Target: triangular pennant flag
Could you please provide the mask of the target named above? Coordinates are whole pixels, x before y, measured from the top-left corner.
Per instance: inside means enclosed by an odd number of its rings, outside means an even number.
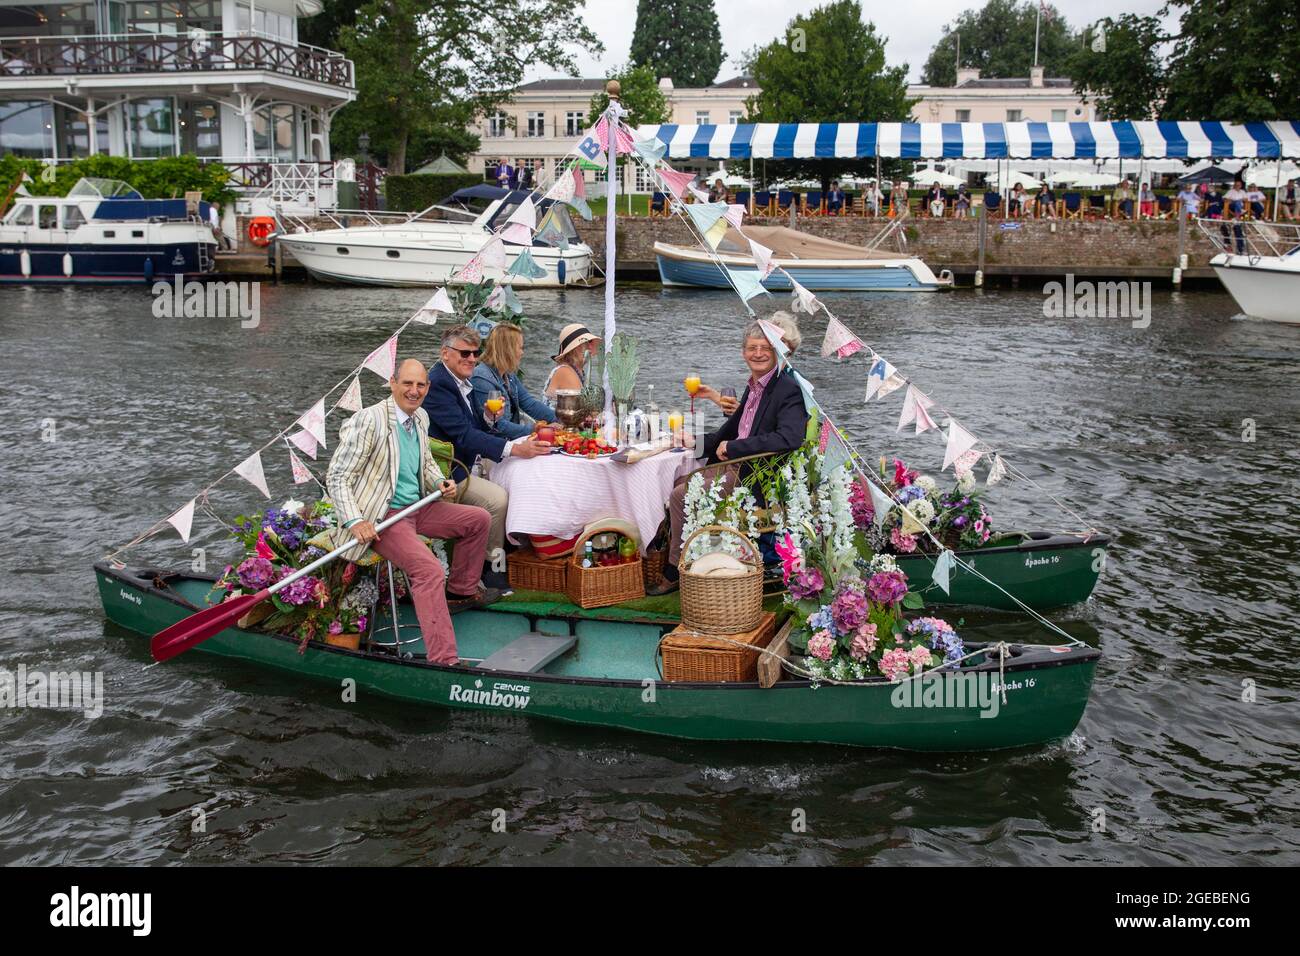
[[[895,372],[882,384],[876,393],[877,400],[882,399],[889,394],[906,384],[906,379],[900,374]]]
[[[361,366],[370,370],[386,381],[390,380],[394,372],[398,341],[398,337],[396,333],[382,345],[370,353],[364,361]]]
[[[950,421],[943,465],[941,470],[947,470],[958,458],[975,445],[978,439],[955,421]]]
[[[313,480],[313,476],[293,451],[289,451],[289,455],[294,484],[301,484]]]
[[[756,271],[752,270],[739,270],[724,266],[731,281],[744,302],[758,295],[767,293]]]
[[[917,416],[917,407],[929,408],[933,405],[932,401],[912,385],[908,385],[897,430],[901,431],[903,427],[915,420]],[[933,421],[930,426],[933,427]]]
[[[986,481],[986,486],[990,486],[1005,478],[1007,469],[999,454],[994,454],[992,462]]]
[[[914,434],[918,435],[926,431],[936,428],[937,426],[924,405],[918,402],[916,406],[916,421]]]
[[[869,481],[868,488],[874,511],[873,523],[878,527],[883,526],[889,512],[894,506],[895,502],[873,482]]]
[[[553,218],[548,218],[541,229],[535,235],[534,239],[565,252],[569,247],[568,239],[559,228]]]
[[[759,324],[770,344],[776,352],[778,356],[783,358],[788,354],[789,350],[783,340],[783,330],[778,326],[765,320],[759,320]]]
[[[260,453],[254,453],[253,455],[234,468],[235,473],[257,488],[265,497],[270,498],[263,470]]]
[[[846,464],[850,461],[850,452],[836,430],[832,429],[828,437],[822,471],[823,477],[831,474],[839,467]]]
[[[822,422],[819,435],[818,450],[818,454],[824,454],[828,444],[832,430],[831,420],[827,419]]]
[[[707,237],[708,232],[722,219],[727,207],[725,203],[713,203],[705,202],[686,205],[686,211],[700,232]]]
[[[617,152],[625,154],[633,151],[636,141],[621,123],[616,122],[614,139]],[[603,116],[592,129],[591,133],[608,153],[609,147],[607,118]]]
[[[481,249],[477,257],[482,260],[482,265],[486,268],[505,269],[507,264],[507,257],[502,238],[498,236],[494,236],[487,241]],[[531,234],[528,242],[531,243]]]
[[[932,576],[932,581],[946,593],[950,593],[950,574],[954,561],[953,553],[945,547],[939,555],[935,563]]]
[[[593,216],[591,209],[585,199],[580,196],[576,196],[567,204],[580,214],[585,221],[591,221]]]
[[[362,408],[362,396],[359,376],[353,378],[347,389],[335,406],[346,411],[356,412]]]
[[[193,498],[189,502],[166,519],[179,533],[183,542],[189,543],[193,517],[196,503]]]
[[[507,223],[521,224],[534,231],[537,224],[536,205],[530,195],[524,199],[507,219]]]
[[[864,347],[863,343],[855,337],[847,343],[837,350],[836,354],[839,359],[845,359],[862,350]]]
[[[698,187],[694,185],[689,185],[687,189],[698,203],[703,204],[707,204],[711,202],[707,190]]]
[[[560,174],[547,192],[544,198],[559,202],[566,203],[573,199],[576,194],[575,175],[575,170],[566,170]]]
[[[792,288],[792,311],[797,313],[802,312],[810,315],[814,314],[819,303],[814,295],[790,276]]]
[[[518,245],[530,246],[533,241],[533,231],[526,225],[519,223],[511,223],[506,225],[499,235],[502,242]],[[491,265],[490,261],[486,264]]]
[[[667,144],[657,138],[635,139],[633,143],[633,150],[649,165],[653,167],[658,161],[662,159],[666,151]]]
[[[694,180],[696,174],[669,169],[661,169],[657,172],[669,190],[679,200],[683,199],[687,189]]]
[[[300,426],[306,431],[323,447],[327,447],[326,442],[325,419],[324,399],[322,398],[298,419],[295,424]]]
[[[743,225],[743,217],[746,211],[746,206],[742,204],[728,204],[724,216],[727,222],[738,229]]]
[[[573,179],[574,197],[580,199],[585,198],[585,174],[579,167],[575,166],[569,170]]]
[[[887,360],[877,354],[868,373],[868,382],[865,400],[870,401],[879,390],[883,384],[895,374],[896,370]]]
[[[506,285],[505,290],[503,306],[505,311],[510,314],[519,315],[523,314],[523,307],[521,302],[510,285]]]
[[[801,390],[806,411],[811,414],[816,406],[813,396],[814,386],[796,370],[791,368],[791,374],[793,374]]]
[[[530,279],[539,279],[546,276],[546,270],[537,264],[528,249],[521,249],[515,260],[507,271],[507,275]]]
[[[759,271],[760,277],[766,279],[771,273],[775,267],[773,250],[749,238],[749,245]]]
[[[304,431],[298,431],[288,436],[288,440],[296,446],[311,458],[315,460],[317,456],[317,443],[314,437],[310,434]]]
[[[442,287],[424,304],[414,318],[423,324],[436,324],[436,313],[454,314],[454,310],[446,288]]]
[[[504,303],[504,294],[505,286],[501,285],[497,285],[489,295],[485,301],[485,307],[495,311],[500,310]]]
[[[953,465],[956,474],[969,473],[984,454],[980,450],[971,449],[960,455],[955,459]]]
[[[728,229],[728,225],[725,219],[719,219],[714,225],[703,234],[704,241],[711,249],[716,250],[726,235]]]
[[[472,258],[456,275],[458,279],[467,284],[476,284],[482,280],[483,276],[483,261],[481,253]]]
[[[821,357],[828,358],[834,354],[838,354],[839,350],[851,343],[857,342],[857,338],[842,322],[832,315],[829,319],[827,329],[821,347]],[[858,348],[862,347],[859,341]]]

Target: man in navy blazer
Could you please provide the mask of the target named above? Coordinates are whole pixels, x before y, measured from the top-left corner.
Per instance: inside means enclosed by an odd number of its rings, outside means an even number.
[[[465,465],[455,466],[451,477],[460,483],[459,502],[485,508],[493,518],[488,540],[489,555],[504,547],[504,524],[507,506],[507,493],[499,486],[478,475],[470,482],[465,467],[472,467],[476,460],[499,461],[509,455],[526,458],[549,453],[551,445],[536,440],[532,435],[510,441],[494,434],[474,411],[470,397],[472,390],[470,379],[479,360],[481,342],[478,333],[464,324],[449,328],[443,335],[440,359],[429,372],[429,388],[421,406],[429,414],[429,436],[453,444],[455,458]]]
[[[778,367],[776,354],[760,325],[754,321],[746,330],[742,356],[751,373],[747,387],[726,421],[714,432],[705,435],[702,449],[710,464],[755,455],[795,451],[805,441],[809,417],[800,388],[794,376]],[[647,593],[664,594],[676,588],[685,514],[687,483],[677,484],[668,500],[670,535],[664,570],[665,582]],[[721,481],[723,494],[729,493],[737,478],[734,468],[720,471],[715,480]]]

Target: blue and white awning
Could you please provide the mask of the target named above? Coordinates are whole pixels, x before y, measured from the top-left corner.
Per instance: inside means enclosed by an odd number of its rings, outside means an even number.
[[[1300,121],[1275,121],[1240,124],[1206,121],[1119,121],[1113,122],[927,123],[827,123],[823,124],[647,125],[637,131],[644,138],[655,137],[667,144],[667,159],[703,158],[720,159],[855,158],[956,159],[1261,158],[1300,157]]]

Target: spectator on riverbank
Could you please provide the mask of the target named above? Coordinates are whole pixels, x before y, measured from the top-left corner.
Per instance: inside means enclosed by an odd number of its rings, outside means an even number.
[[[716,178],[708,191],[708,202],[723,202],[727,201],[727,190],[721,178]]]
[[[1131,219],[1133,210],[1133,194],[1128,180],[1124,179],[1118,184],[1113,193],[1112,199],[1114,203],[1117,218]]]
[[[1053,219],[1057,218],[1056,209],[1056,198],[1051,186],[1045,183],[1036,198],[1038,209],[1038,216]]]
[[[827,195],[827,211],[829,215],[840,215],[845,205],[845,194],[839,181],[835,181]]]
[[[1143,218],[1152,218],[1155,214],[1156,198],[1151,188],[1150,183],[1144,183],[1141,188],[1140,197],[1140,213]]]
[[[1292,222],[1300,218],[1300,187],[1295,180],[1291,180],[1282,190],[1279,199],[1279,217]]]
[[[960,217],[966,216],[969,211],[971,203],[967,186],[964,183],[958,186],[954,204],[954,212],[955,216]]]
[[[1258,185],[1253,185],[1247,192],[1247,200],[1250,205],[1251,215],[1257,219],[1261,219],[1265,218],[1265,210],[1267,199],[1265,194]]]
[[[1234,181],[1233,186],[1223,198],[1226,204],[1225,213],[1225,219],[1229,214],[1234,218],[1240,218],[1244,213],[1248,199],[1242,178],[1238,177]]]
[[[1017,182],[1014,186],[1008,199],[1007,208],[1007,214],[1013,218],[1020,218],[1022,214],[1026,198],[1026,195],[1022,184]]]
[[[504,159],[500,159],[495,170],[495,177],[498,184],[501,188],[510,188],[512,178],[514,175],[514,171],[510,164]]]
[[[213,232],[218,250],[223,248],[228,249],[232,248],[231,240],[224,233],[221,226],[221,213],[219,204],[214,202],[209,204],[209,224]]]
[[[1201,200],[1195,188],[1189,184],[1185,184],[1177,195],[1176,200],[1181,206],[1182,214],[1191,217],[1195,217],[1198,212]]]
[[[863,195],[863,200],[866,208],[871,216],[875,217],[880,215],[883,202],[883,194],[877,181],[872,181],[865,189]]]

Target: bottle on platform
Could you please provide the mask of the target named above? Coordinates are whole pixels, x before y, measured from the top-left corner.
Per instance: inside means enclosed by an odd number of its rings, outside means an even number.
[[[595,562],[592,542],[589,539],[585,544],[581,568],[588,569],[594,567]]]

